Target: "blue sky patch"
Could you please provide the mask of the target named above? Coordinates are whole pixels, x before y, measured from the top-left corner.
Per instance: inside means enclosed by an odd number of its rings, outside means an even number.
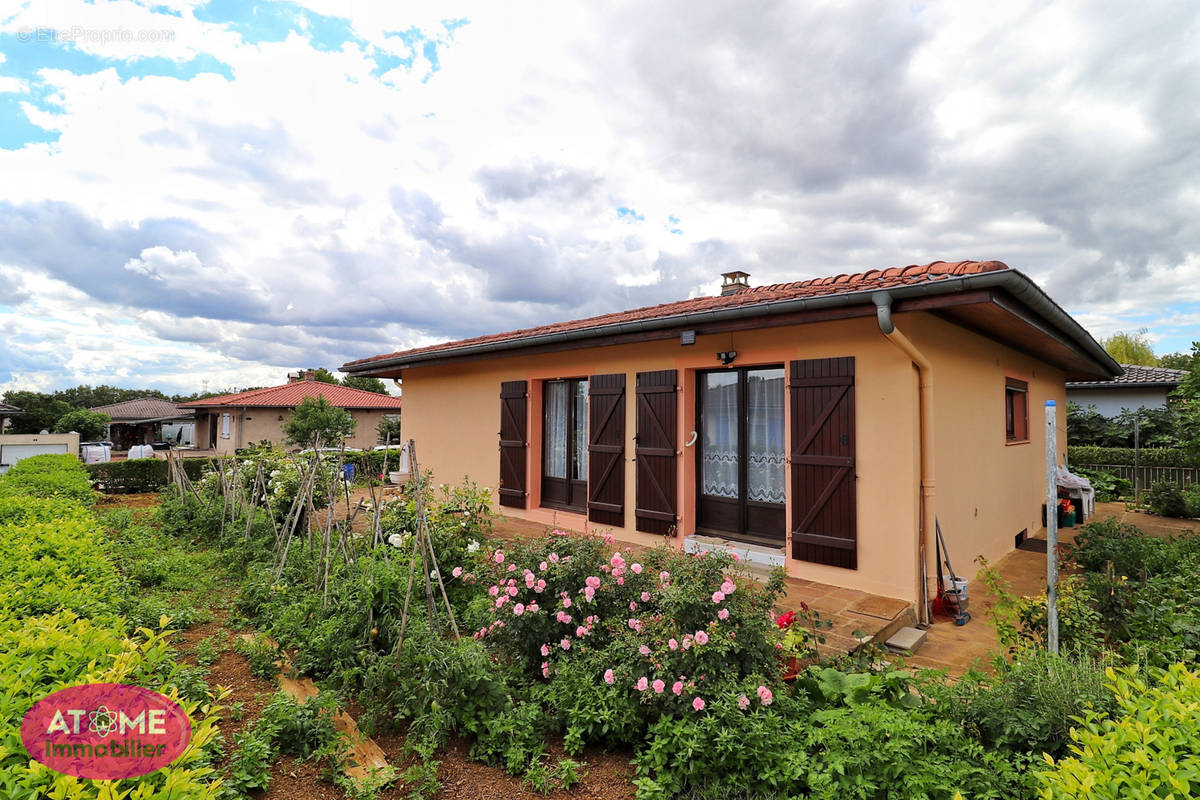
[[[618,217],[622,220],[629,222],[640,221],[644,221],[644,215],[638,213],[635,209],[627,207],[619,207],[616,209]]]

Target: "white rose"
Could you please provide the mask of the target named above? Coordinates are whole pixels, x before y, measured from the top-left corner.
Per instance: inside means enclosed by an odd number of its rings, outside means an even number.
[[[475,540],[471,540],[468,544],[466,548],[468,552],[475,552],[479,550],[480,546],[479,542]]]
[[[402,547],[403,542],[403,538],[400,534],[394,533],[388,537],[388,541],[393,547],[398,548]]]

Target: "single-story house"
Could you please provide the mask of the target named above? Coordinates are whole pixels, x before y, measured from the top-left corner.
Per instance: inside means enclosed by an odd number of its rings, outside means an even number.
[[[346,442],[347,446],[368,449],[377,444],[377,427],[384,417],[401,413],[401,398],[322,382],[314,380],[312,371],[290,376],[287,384],[204,399],[181,404],[179,408],[195,410],[197,447],[225,454],[258,441],[267,440],[282,444],[286,440],[282,426],[294,409],[307,398],[322,396],[330,404],[347,410],[357,423],[353,434]]]
[[[1120,367],[1088,333],[1026,276],[1000,262],[963,262],[882,269],[752,288],[743,272],[726,273],[721,294],[540,327],[484,336],[352,361],[341,368],[350,374],[403,380],[406,437],[416,441],[420,465],[445,482],[468,476],[492,490],[504,514],[578,530],[610,528],[619,541],[653,544],[667,539],[688,548],[712,537],[784,566],[791,576],[906,600],[922,610],[935,585],[935,520],[941,524],[954,565],[970,578],[977,555],[994,561],[1040,530],[1046,483],[1044,403],[1055,400],[1058,430],[1064,430],[1066,380],[1104,380],[1120,374]],[[1057,441],[1060,464],[1067,444],[1062,433]]]
[[[1070,381],[1066,385],[1067,400],[1086,408],[1093,405],[1099,413],[1107,417],[1116,417],[1126,410],[1163,408],[1167,405],[1168,395],[1176,389],[1184,377],[1185,371],[1176,369],[1122,364],[1124,373],[1109,380]]]
[[[0,432],[1,434],[8,423],[8,418],[25,412],[14,406],[3,403],[0,403]]]
[[[111,417],[107,436],[117,451],[126,451],[136,445],[150,444],[155,441],[169,441],[174,444],[191,444],[194,424],[194,411],[179,408],[174,402],[151,396],[91,408],[90,411],[105,414]]]

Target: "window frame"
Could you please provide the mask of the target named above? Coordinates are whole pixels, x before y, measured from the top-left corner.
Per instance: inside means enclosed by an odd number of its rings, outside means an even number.
[[[1029,386],[1028,381],[1012,377],[1006,375],[1004,387],[1005,444],[1025,444],[1030,442],[1029,413]],[[1020,413],[1018,411],[1016,399],[1019,395],[1022,399]]]
[[[587,510],[589,419],[590,396],[585,395],[582,412],[577,407],[576,399],[580,384],[588,387],[589,377],[573,377],[542,380],[541,430],[542,436],[539,469],[541,488],[540,506],[575,513],[586,514]],[[550,387],[560,384],[566,384],[566,478],[547,476],[548,449],[551,443],[548,412]],[[581,480],[573,476],[581,463],[584,476]],[[581,427],[583,433],[582,442],[578,434]],[[582,452],[578,447],[582,443]]]

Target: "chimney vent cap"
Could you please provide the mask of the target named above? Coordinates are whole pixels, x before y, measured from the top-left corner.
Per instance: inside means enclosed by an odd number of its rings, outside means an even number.
[[[722,273],[723,282],[721,288],[721,296],[733,294],[744,289],[749,289],[749,273],[737,270]]]

